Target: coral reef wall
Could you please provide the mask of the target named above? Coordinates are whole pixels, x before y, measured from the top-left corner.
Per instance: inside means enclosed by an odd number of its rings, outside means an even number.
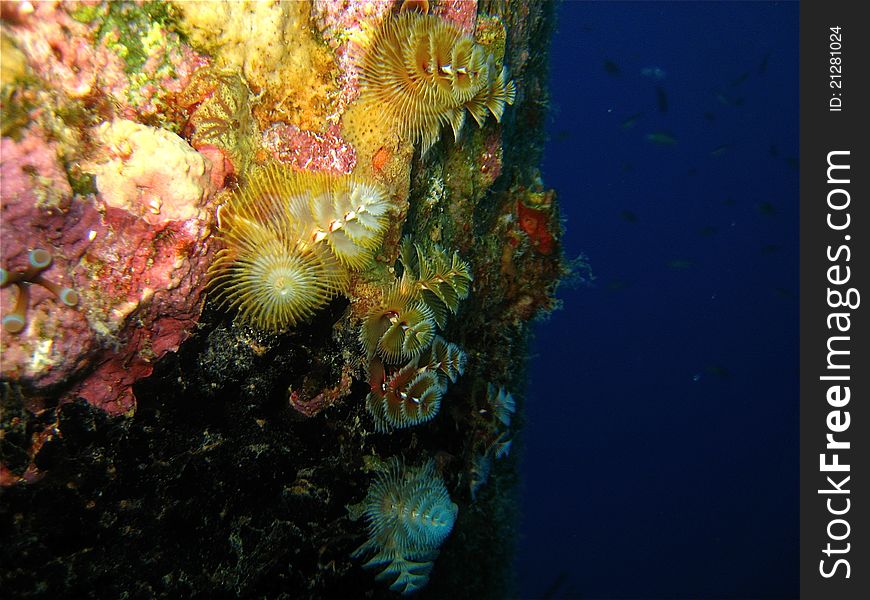
[[[554,5],[526,0],[369,0],[136,2],[2,1],[2,151],[0,165],[0,587],[10,596],[36,598],[390,598],[404,592],[432,598],[510,598],[517,512],[515,436],[521,438],[525,365],[533,320],[556,308],[555,289],[564,273],[558,201],[538,173],[547,103],[547,51]],[[397,540],[389,529],[402,519],[415,523],[414,537]],[[387,498],[389,525],[375,519],[381,497]],[[404,86],[400,93],[384,92],[385,79]],[[390,63],[385,56],[418,56],[419,60]]]

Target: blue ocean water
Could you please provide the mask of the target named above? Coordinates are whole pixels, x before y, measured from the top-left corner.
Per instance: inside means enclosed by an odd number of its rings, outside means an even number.
[[[538,326],[526,405],[523,518],[517,567],[524,598],[775,598],[798,597],[798,3],[703,2],[562,2],[551,54],[552,111],[544,167],[545,184],[558,190],[565,221],[565,255],[587,255],[596,277],[591,286],[560,289],[565,308]]]

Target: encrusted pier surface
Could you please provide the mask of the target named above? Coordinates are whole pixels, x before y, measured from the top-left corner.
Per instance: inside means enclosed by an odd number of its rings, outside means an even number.
[[[517,443],[521,441],[528,341],[533,321],[556,307],[555,288],[565,273],[558,202],[538,173],[547,111],[547,55],[554,5],[526,0],[369,0],[137,2],[2,1],[2,130],[0,228],[0,589],[11,598],[389,598],[412,593],[431,598],[502,598],[514,595],[512,563],[516,540]]]

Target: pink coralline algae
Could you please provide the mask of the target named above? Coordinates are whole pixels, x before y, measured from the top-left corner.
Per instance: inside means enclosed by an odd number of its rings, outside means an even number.
[[[433,11],[436,15],[455,24],[460,29],[465,33],[470,35],[474,33],[477,10],[477,0],[442,0]]]
[[[353,148],[339,136],[337,125],[333,125],[324,133],[320,134],[315,132],[302,130],[292,125],[277,123],[263,133],[263,145],[279,161],[290,164],[297,169],[324,172],[335,174],[350,174],[356,164],[356,154]]]
[[[17,6],[16,13],[18,17],[13,23],[18,45],[24,52],[32,69],[42,78],[49,81],[71,98],[81,98],[91,93],[97,84],[97,78],[101,73],[110,74],[114,69],[111,53],[106,49],[95,50],[92,46],[93,32],[90,27],[73,19],[58,0],[41,2],[11,2]]]
[[[19,333],[0,330],[2,353],[1,377],[24,385],[35,395],[54,393],[66,399],[81,397],[113,414],[122,413],[136,407],[131,384],[152,372],[153,363],[184,340],[200,315],[205,272],[213,253],[207,241],[214,215],[208,203],[214,192],[211,162],[168,132],[122,121],[107,125],[93,136],[102,142],[89,167],[96,175],[97,194],[73,194],[53,143],[35,126],[24,132],[20,141],[3,137],[0,157],[2,266],[9,274],[26,271],[32,249],[46,249],[53,261],[41,274],[53,283],[76,291],[79,302],[71,308],[42,285],[30,285],[26,321]],[[12,285],[1,289],[3,315],[13,308],[16,292]],[[171,179],[178,185],[165,185]]]
[[[346,364],[342,369],[339,383],[332,387],[324,388],[317,394],[312,397],[304,392],[305,384],[302,390],[289,389],[288,400],[289,405],[306,417],[312,417],[350,394],[353,377],[351,366]]]
[[[18,48],[22,50],[33,73],[66,98],[83,99],[104,95],[110,100],[116,114],[129,118],[153,116],[160,112],[160,105],[168,95],[182,90],[196,69],[208,63],[207,59],[179,41],[178,35],[153,23],[149,31],[140,33],[136,38],[143,46],[142,64],[131,65],[131,53],[121,42],[121,33],[116,29],[102,29],[103,20],[96,19],[90,22],[73,17],[78,12],[92,10],[97,14],[113,6],[90,2],[62,2],[55,0],[44,0],[37,2],[3,1],[4,13],[15,16],[7,20],[10,33]]]
[[[502,169],[503,152],[500,126],[489,131],[484,139],[483,147],[479,160],[481,176],[483,180],[484,187],[490,186],[500,176]]]

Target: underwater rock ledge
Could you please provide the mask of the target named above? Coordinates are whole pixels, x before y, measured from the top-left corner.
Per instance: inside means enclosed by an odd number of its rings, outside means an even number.
[[[526,360],[533,321],[556,307],[555,290],[564,272],[558,199],[539,176],[547,106],[547,55],[554,3],[511,0],[228,2],[89,2],[2,2],[2,131],[0,395],[0,586],[8,596],[27,598],[396,598],[402,592],[433,598],[503,598],[517,595],[513,582],[518,444],[521,450]],[[376,89],[371,44],[398,19],[438,46],[413,80],[432,87],[416,100],[441,112],[426,117],[425,136],[408,135],[399,107],[367,119]],[[377,493],[405,495],[441,528],[434,534],[418,521],[414,535],[400,544],[372,525]],[[318,296],[290,318],[260,317],[290,295],[310,293],[309,272],[327,280]],[[292,187],[293,203],[256,203],[282,177],[316,183],[317,194]],[[221,293],[252,273],[268,278],[271,295],[237,292],[235,304],[221,305]],[[235,231],[257,236],[258,244],[234,250]],[[360,200],[360,188],[378,200]],[[241,302],[262,302],[240,311]]]

